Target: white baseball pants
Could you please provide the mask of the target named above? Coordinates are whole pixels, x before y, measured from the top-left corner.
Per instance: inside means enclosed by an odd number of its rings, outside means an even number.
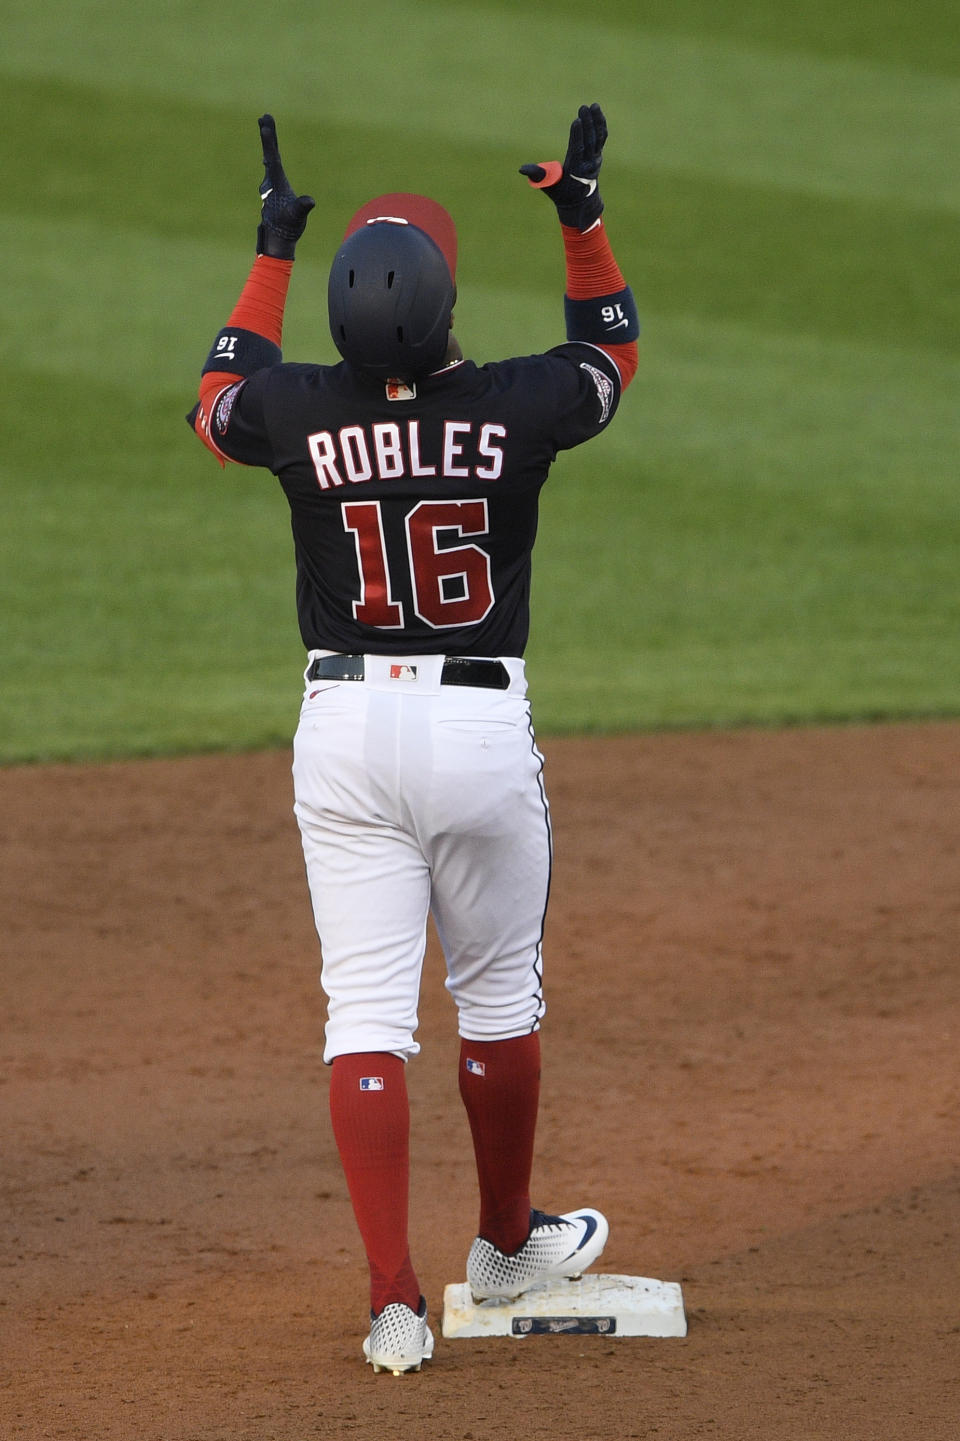
[[[542,939],[551,867],[550,817],[528,705],[523,660],[503,658],[511,680],[507,691],[439,684],[443,656],[366,656],[363,681],[308,680],[293,748],[295,804],[322,958],[321,982],[329,1003],[324,1061],[349,1052],[385,1051],[407,1059],[420,1051],[415,1039],[428,914],[432,912],[447,963],[447,987],[457,1006],[460,1036],[474,1040],[501,1040],[536,1030],[545,1009],[542,992]]]

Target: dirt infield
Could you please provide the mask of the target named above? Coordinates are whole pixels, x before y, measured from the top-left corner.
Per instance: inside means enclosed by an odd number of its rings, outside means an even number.
[[[599,1269],[681,1281],[690,1325],[685,1340],[562,1337],[438,1342],[435,1361],[417,1378],[374,1377],[361,1361],[367,1276],[328,1129],[318,961],[291,801],[287,754],[0,771],[3,1025],[0,1035],[0,1437],[99,1441],[301,1441],[342,1437],[471,1441],[730,1438],[734,1441],[953,1441],[960,1432],[960,1028],[960,726],[936,724],[546,742],[557,851],[547,943],[544,1093],[534,1199],[548,1209],[595,1203],[611,1217],[611,1239]],[[409,1068],[414,1139],[413,1252],[436,1319],[445,1282],[461,1280],[476,1216],[469,1137],[457,1095],[453,1012],[432,941],[420,1013],[423,1053]]]

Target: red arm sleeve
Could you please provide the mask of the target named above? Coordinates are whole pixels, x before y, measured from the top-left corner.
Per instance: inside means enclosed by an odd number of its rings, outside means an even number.
[[[228,325],[253,331],[280,346],[282,342],[282,330],[285,305],[294,262],[259,254],[255,260],[240,296],[228,320]]]
[[[603,297],[622,290],[626,283],[612,251],[602,219],[587,232],[561,225],[566,261],[566,293],[571,300],[583,300]],[[623,390],[627,388],[638,367],[638,348],[636,340],[619,344],[598,344],[615,362],[620,370]]]
[[[242,291],[230,315],[227,326],[250,331],[280,347],[282,340],[283,317],[293,262],[259,254],[255,260]],[[245,378],[242,374],[225,369],[204,371],[199,388],[199,405],[194,418],[194,429],[201,440],[223,465],[225,459],[210,436],[210,420],[216,400],[223,390]]]

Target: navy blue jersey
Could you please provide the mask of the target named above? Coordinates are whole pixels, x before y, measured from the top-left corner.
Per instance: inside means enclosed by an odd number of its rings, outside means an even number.
[[[539,494],[558,451],[578,445],[603,431],[620,402],[620,375],[611,357],[593,345],[570,342],[543,354],[482,365],[460,361],[410,386],[370,381],[345,363],[331,366],[280,363],[257,372],[220,394],[209,426],[214,443],[229,459],[270,469],[279,479],[290,505],[297,569],[297,606],[301,633],[306,649],[394,654],[433,653],[490,657],[523,655],[528,635],[531,554],[536,536]]]

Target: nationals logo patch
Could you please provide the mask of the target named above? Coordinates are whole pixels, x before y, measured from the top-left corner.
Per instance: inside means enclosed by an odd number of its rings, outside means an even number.
[[[214,407],[213,422],[219,434],[224,435],[227,429],[232,411],[238,394],[244,382],[240,381],[229,387],[220,394]]]
[[[614,391],[613,383],[607,375],[597,368],[587,363],[581,363],[580,368],[588,373],[592,380],[596,389],[601,406],[600,425],[605,424],[611,413]]]

